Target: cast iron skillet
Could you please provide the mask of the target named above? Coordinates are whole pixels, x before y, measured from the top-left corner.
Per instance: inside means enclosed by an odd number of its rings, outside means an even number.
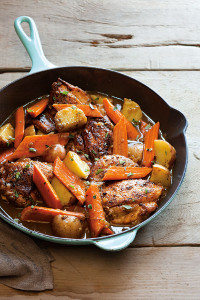
[[[112,251],[121,250],[127,247],[134,239],[138,230],[149,222],[164,210],[174,197],[178,190],[183,180],[185,174],[187,163],[187,148],[185,134],[187,123],[186,119],[182,113],[169,106],[162,98],[149,88],[143,84],[123,74],[109,70],[92,67],[56,67],[47,60],[44,55],[35,23],[30,17],[22,16],[15,20],[15,28],[18,35],[25,47],[32,61],[32,68],[29,75],[15,81],[3,88],[0,92],[0,100],[1,108],[0,121],[1,123],[18,107],[42,95],[49,93],[52,83],[60,77],[69,82],[80,87],[84,90],[95,91],[101,92],[121,98],[135,98],[145,113],[156,122],[160,121],[162,132],[167,134],[167,139],[175,148],[177,152],[177,157],[174,169],[173,183],[168,192],[167,196],[162,200],[154,214],[146,220],[138,225],[122,233],[107,237],[93,238],[80,240],[76,239],[70,239],[50,236],[37,232],[35,232],[13,221],[11,217],[4,212],[0,206],[0,217],[16,228],[32,236],[45,240],[61,244],[80,245],[93,244],[103,249]],[[30,38],[26,35],[21,26],[21,22],[28,22],[30,29]]]

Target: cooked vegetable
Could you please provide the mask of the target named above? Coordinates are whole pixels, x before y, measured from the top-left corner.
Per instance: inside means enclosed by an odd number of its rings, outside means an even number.
[[[144,148],[143,157],[143,163],[142,161],[143,166],[149,167],[152,165],[152,161],[154,160],[155,151],[154,153],[154,139],[155,141],[158,137],[160,123],[158,122],[146,133],[145,138]]]
[[[84,203],[85,201],[85,185],[83,181],[76,175],[68,169],[62,161],[57,157],[54,163],[54,171],[53,171],[57,178],[70,190],[83,206]]]
[[[31,126],[28,126],[25,130],[24,136],[32,136],[36,135],[35,129],[34,125],[29,125]]]
[[[0,163],[7,161],[11,158],[15,150],[14,148],[11,148],[7,149],[0,153]]]
[[[81,127],[87,123],[87,118],[84,113],[81,109],[77,108],[68,107],[57,112],[55,116],[55,121],[56,127],[59,132],[64,132],[72,130],[76,128],[76,129]]]
[[[84,112],[85,116],[94,117],[102,117],[102,115],[98,109],[96,108],[98,107],[91,105],[93,104],[88,105],[84,105],[68,104],[54,104],[53,107],[58,111],[59,111],[66,108],[71,107],[72,109],[76,109],[76,108],[80,109]]]
[[[142,167],[119,167],[111,166],[104,175],[103,180],[123,180],[130,179],[143,178],[147,176],[152,170],[152,168]]]
[[[115,126],[113,132],[113,154],[120,155],[124,155],[122,156],[128,157],[128,149],[127,132],[125,119],[124,117],[120,119],[120,120]]]
[[[46,149],[42,157],[44,161],[51,163],[53,163],[55,160],[57,156],[62,160],[64,159],[66,155],[66,151],[64,146],[59,144],[54,144],[56,145],[48,146],[50,145],[45,145],[46,147]]]
[[[52,224],[52,229],[55,235],[58,236],[65,238],[73,238],[77,239],[82,237],[83,236],[85,227],[83,221],[82,221],[78,218],[74,216],[70,216],[58,215],[54,217]]]
[[[97,94],[98,95],[93,94],[92,96],[91,94],[92,103],[95,104],[103,104],[103,100],[105,97],[103,94],[102,96]]]
[[[65,160],[64,158],[64,163],[70,171],[71,171],[76,175],[81,178],[85,179],[89,176],[90,172],[90,168],[88,164],[80,158],[78,154],[74,153],[76,152],[69,151],[67,154]]]
[[[148,124],[142,120],[141,119],[140,126],[140,130],[143,135],[144,138],[145,136],[147,131],[150,129],[151,125],[149,124]]]
[[[32,116],[30,117],[36,118],[38,116],[44,111],[48,104],[49,99],[47,98],[45,98],[40,101],[34,104],[34,105],[27,109],[27,112]]]
[[[132,144],[128,146],[128,157],[132,159],[133,161],[137,163],[141,163],[143,156],[143,144],[141,143],[135,143],[137,144]]]
[[[31,157],[42,156],[46,150],[47,146],[51,146],[55,144],[67,145],[69,133],[60,133],[58,134],[47,135],[43,135],[29,136],[25,137],[19,146],[14,153],[12,157],[14,159],[24,157]]]
[[[107,114],[116,125],[123,116],[123,114],[117,109],[115,109],[115,108],[111,102],[106,98],[104,98],[103,101],[104,107],[106,111]],[[126,125],[127,129],[127,133],[129,138],[135,140],[140,134],[136,128],[125,118]]]
[[[155,140],[154,143],[154,148],[156,160],[156,163],[160,164],[169,169],[170,168],[171,168],[176,158],[176,151],[174,147],[169,143],[167,141],[161,140]]]
[[[125,98],[124,101],[123,105],[122,114],[125,116],[127,120],[131,122],[134,121],[140,121],[142,117],[142,110],[141,110],[139,105],[135,102],[130,99]]]
[[[19,108],[18,108],[15,115],[15,141],[14,145],[16,149],[17,148],[21,142],[24,136],[25,124],[25,119],[23,106]]]
[[[96,237],[100,236],[104,228],[108,228],[110,224],[106,221],[104,211],[102,206],[101,199],[98,187],[96,184],[91,184],[86,193],[86,207],[88,211],[89,215],[89,222],[91,234],[92,237]]]
[[[160,184],[166,187],[169,187],[171,184],[171,177],[170,172],[167,168],[163,166],[158,164],[154,164],[153,167],[152,173],[150,179],[150,181],[155,183],[156,184]]]
[[[8,123],[4,125],[0,128],[0,147],[7,147],[13,144],[14,138],[14,130],[13,126],[9,123]]]
[[[67,189],[57,177],[54,177],[51,182],[51,184],[53,188],[58,196],[63,207],[66,206],[73,204],[76,200],[75,196]]]
[[[50,183],[47,178],[41,170],[37,165],[34,165],[33,180],[37,188],[42,196],[43,200],[44,200],[48,207],[58,209],[56,208],[61,209],[62,207],[62,205],[60,200],[58,196]]]
[[[21,221],[34,222],[52,222],[54,217],[58,215],[73,216],[74,216],[80,219],[80,220],[84,220],[85,219],[85,215],[82,213],[67,211],[62,210],[58,209],[54,209],[45,207],[33,206],[28,206],[22,210],[20,218]]]

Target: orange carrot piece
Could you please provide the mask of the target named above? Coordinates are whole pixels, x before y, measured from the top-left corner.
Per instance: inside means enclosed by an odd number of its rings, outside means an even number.
[[[142,165],[146,167],[150,167],[152,164],[153,159],[154,161],[154,154],[155,156],[154,149],[154,140],[158,139],[159,130],[160,124],[158,121],[154,126],[152,126],[150,130],[146,133],[145,138],[144,145],[143,158]]]
[[[74,212],[70,211],[66,211],[58,209],[54,209],[45,207],[33,206],[28,206],[22,210],[20,218],[21,221],[34,222],[51,222],[56,215],[73,216],[74,216],[80,219],[80,220],[84,220],[85,219],[85,215],[82,213]]]
[[[85,200],[85,185],[83,181],[76,175],[68,169],[65,165],[60,159],[61,158],[57,157],[54,163],[54,169],[53,171],[55,175],[71,192],[77,198],[81,204],[82,205],[84,204]]]
[[[103,99],[103,104],[107,114],[112,121],[116,124],[117,124],[122,117],[124,117],[122,113],[118,110],[116,109],[115,111],[115,108],[110,101],[106,98]],[[133,140],[134,140],[141,135],[140,134],[136,128],[132,125],[132,123],[125,118],[125,119],[127,130],[128,137]]]
[[[86,193],[86,205],[89,215],[89,222],[91,234],[92,237],[97,237],[102,233],[105,228],[108,228],[109,223],[106,221],[104,211],[102,206],[101,199],[98,187],[96,184],[91,184]],[[111,234],[114,233],[110,230],[106,230],[105,234]]]
[[[74,106],[80,109],[84,112],[86,116],[91,117],[102,117],[102,115],[99,110],[98,110],[96,106],[92,105],[85,105],[77,104],[79,105],[73,104],[53,104],[53,107],[58,111],[68,107],[72,107]]]
[[[48,207],[57,209],[61,209],[62,207],[60,200],[47,178],[41,170],[37,165],[34,165],[33,176],[33,181],[42,196],[43,199]]]
[[[131,179],[142,178],[147,176],[152,170],[152,168],[142,167],[129,167],[123,168],[125,167],[119,167],[111,166],[104,175],[103,180],[118,180]]]
[[[125,117],[124,117],[120,119],[120,120],[114,128],[113,133],[113,154],[120,155],[124,155],[122,156],[128,157],[128,149],[127,132],[125,120]]]
[[[13,154],[12,159],[14,159],[24,157],[35,157],[43,155],[43,154],[49,145],[50,146],[57,144],[66,145],[69,139],[69,137],[68,139],[69,133],[60,133],[56,134],[48,135],[43,135],[27,136],[25,137],[16,150]]]
[[[15,148],[17,148],[21,142],[24,136],[25,124],[25,119],[23,106],[19,108],[18,108],[15,115],[15,140],[14,144]]]
[[[27,111],[30,115],[31,117],[35,118],[39,115],[44,111],[48,104],[49,99],[47,98],[45,98],[40,101],[34,104],[34,105],[27,109]]]
[[[15,150],[14,148],[10,148],[0,153],[0,163],[7,161],[10,159],[15,151]]]
[[[142,121],[141,120],[140,126],[140,130],[143,135],[144,138],[148,130],[147,128],[148,124],[146,122]]]

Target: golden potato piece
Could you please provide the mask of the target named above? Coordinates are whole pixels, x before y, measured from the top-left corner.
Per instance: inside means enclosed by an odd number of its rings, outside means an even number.
[[[170,144],[167,142],[163,140],[155,140],[154,143],[154,148],[156,159],[156,163],[162,165],[167,168],[171,168],[176,158],[176,151],[174,147]]]
[[[61,110],[56,113],[55,117],[55,121],[56,127],[59,132],[64,132],[69,131],[73,129],[76,129],[81,127],[87,123],[87,118],[82,110],[81,110],[74,106],[73,106]]]
[[[171,178],[170,171],[165,167],[161,165],[157,164],[155,164],[154,166],[153,164],[153,169],[151,174],[150,181],[156,184],[160,184],[166,187],[169,187],[171,184]]]
[[[134,161],[134,162],[139,163],[142,161],[143,155],[143,147],[144,147],[142,143],[134,143],[136,144],[132,144],[128,146],[128,157]]]
[[[25,136],[32,136],[36,135],[35,129],[34,125],[32,125],[28,126],[25,130]]]
[[[51,184],[59,198],[61,202],[62,206],[66,206],[74,203],[76,200],[75,196],[63,185],[57,177],[54,177],[51,182]]]
[[[4,125],[0,128],[0,147],[7,147],[11,144],[13,143],[14,139],[14,130],[13,126],[9,123],[8,123]]]
[[[130,99],[125,98],[124,101],[122,112],[122,113],[131,123],[133,120],[137,121],[141,120],[142,116],[142,110],[141,110],[139,105],[135,102]]]
[[[52,229],[55,235],[58,236],[66,238],[75,238],[77,239],[82,237],[84,233],[85,230],[84,221],[79,220],[77,217],[73,216],[66,216],[58,215],[54,217],[52,224]]]
[[[85,179],[89,176],[90,172],[90,168],[86,162],[82,160],[81,159],[78,154],[74,153],[76,152],[69,151],[66,156],[64,160],[64,164],[75,174],[81,178]]]

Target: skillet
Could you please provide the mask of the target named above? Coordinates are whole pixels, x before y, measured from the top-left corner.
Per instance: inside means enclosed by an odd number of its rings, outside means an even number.
[[[32,69],[28,75],[20,79],[13,82],[0,90],[0,101],[1,107],[0,124],[18,107],[42,95],[49,93],[52,84],[59,76],[66,81],[87,91],[97,91],[120,98],[135,98],[142,109],[155,122],[160,121],[162,132],[166,134],[167,141],[175,147],[177,153],[177,157],[173,172],[173,183],[169,189],[166,197],[162,199],[157,210],[146,220],[136,226],[129,229],[124,232],[105,237],[84,239],[71,239],[52,236],[33,231],[15,222],[0,206],[0,217],[11,225],[31,236],[52,242],[63,244],[76,245],[80,245],[93,244],[104,250],[112,251],[121,250],[127,247],[134,239],[138,230],[160,214],[174,198],[183,180],[186,170],[188,153],[185,133],[187,126],[187,121],[183,114],[170,106],[157,94],[148,87],[136,80],[130,77],[115,71],[93,67],[74,66],[62,67],[56,67],[45,58],[35,23],[30,17],[22,16],[16,19],[14,24],[16,32],[24,45],[32,61]],[[30,37],[28,37],[22,28],[21,23],[28,22],[30,29]]]

